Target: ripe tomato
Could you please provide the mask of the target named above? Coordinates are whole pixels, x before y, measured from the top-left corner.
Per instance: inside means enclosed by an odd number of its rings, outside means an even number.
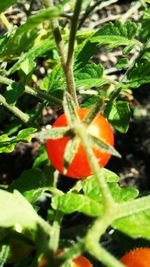
[[[64,154],[66,146],[69,140],[70,140],[69,137],[64,137],[59,139],[51,140],[53,139],[48,139],[46,143],[46,147],[49,159],[54,167],[59,170],[59,172],[63,174],[64,162]],[[82,145],[83,144],[80,144],[78,150],[78,151],[75,155],[73,160],[70,165],[66,174],[64,175],[74,178],[85,178],[91,175],[92,173],[85,151]],[[102,115],[98,114],[92,122],[87,128],[87,130],[91,135],[96,136],[96,137],[101,139],[107,143],[113,146],[114,144],[114,136],[113,131],[110,125],[107,121]],[[99,163],[100,167],[104,167],[110,159],[111,155],[103,151],[93,148],[93,151]],[[63,127],[68,125],[67,119],[65,115],[66,114],[61,114],[56,120],[52,126],[53,127]],[[77,110],[80,119],[82,120],[86,117],[90,110],[91,109],[81,108]]]
[[[130,267],[150,267],[150,248],[137,248],[137,249],[130,251],[124,255],[121,259],[121,261],[125,266]]]

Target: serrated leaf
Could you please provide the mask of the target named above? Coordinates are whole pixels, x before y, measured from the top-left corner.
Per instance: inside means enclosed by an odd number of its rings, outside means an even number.
[[[142,41],[142,42],[146,42],[150,37],[150,26],[149,28],[150,22],[150,8],[149,8],[145,10],[144,13],[141,18],[141,24],[140,33],[140,37]]]
[[[105,115],[110,123],[112,124],[114,128],[118,130],[118,131],[122,133],[126,133],[128,130],[130,121],[130,117],[131,113],[130,108],[128,103],[124,101],[115,101],[111,103],[110,103],[106,106],[105,113]]]
[[[109,184],[108,185],[112,195],[115,201],[119,203],[122,202],[136,198],[138,195],[138,190],[134,188],[130,187],[126,188],[122,188],[116,183],[118,177],[114,177],[113,175],[112,180],[108,180]],[[83,183],[82,187],[84,194],[93,199],[99,202],[102,202],[102,197],[100,189],[96,182],[95,177],[91,177],[93,178],[90,180],[91,176],[88,180],[86,179]],[[107,178],[107,174],[106,171],[103,171],[101,170],[106,180],[111,178]],[[116,181],[113,181],[113,179],[116,179]],[[109,182],[110,181],[112,182]]]
[[[109,45],[109,49],[111,49],[121,45],[126,46],[131,48],[131,45],[135,46],[136,42],[135,43],[134,38],[137,32],[137,26],[134,22],[128,21],[124,24],[118,21],[114,22],[116,23],[109,23],[105,25],[98,30],[84,41],[80,48],[79,46],[76,55],[76,62],[75,60],[76,65],[76,69],[78,69],[82,68],[87,64],[89,60],[97,51],[99,46],[106,44]]]
[[[5,134],[0,136],[0,153],[9,153],[13,151],[15,147],[18,142],[28,142],[30,141],[32,137],[31,134],[37,130],[34,128],[26,128],[28,129],[24,129],[20,131],[19,131],[18,135],[14,137],[9,137]]]
[[[72,193],[68,193],[60,197],[57,196],[53,197],[52,202],[52,207],[59,210],[65,214],[70,214],[76,212],[80,212],[86,215],[93,217],[101,215],[103,207],[102,206],[102,205],[90,198],[86,196],[79,194]]]
[[[63,105],[64,111],[66,115],[68,122],[70,126],[73,126],[75,121],[79,120],[79,119],[78,115],[76,111],[76,106],[72,97],[68,92],[65,92],[64,94]]]
[[[66,127],[68,126],[64,127],[56,127],[48,129],[44,129],[43,131],[38,132],[32,135],[34,136],[31,137],[37,138],[42,141],[44,141],[50,139],[56,139],[61,138],[65,136],[69,135],[69,133],[70,127]]]
[[[107,24],[102,27],[99,32],[99,36],[95,37],[93,37],[89,40],[92,42],[98,43],[101,45],[107,44],[110,50],[111,49],[112,49],[119,46],[125,46],[134,45],[135,43],[135,41],[133,39],[135,36],[137,32],[137,25],[134,23],[130,21],[128,21],[124,24],[123,25],[120,21],[116,21],[114,24],[112,23]]]
[[[103,141],[103,140],[91,135],[89,135],[89,141],[92,147],[94,147],[99,150],[102,151],[106,152],[117,157],[121,157],[121,156],[116,150],[113,146],[110,145]]]
[[[10,193],[6,191],[0,189],[0,209],[1,213],[0,220],[0,227],[11,227],[16,225],[17,224],[21,225],[23,228],[26,227],[32,229],[36,229],[37,224],[38,220],[38,216],[29,202],[17,191],[13,192],[15,193]]]
[[[24,92],[24,84],[21,82],[15,83],[15,82],[11,84],[12,85],[7,86],[7,88],[4,94],[5,97],[7,102],[10,104],[15,104],[20,97],[21,97]]]
[[[52,40],[46,39],[40,42],[40,43],[36,45],[28,51],[26,53],[22,54],[18,61],[8,70],[8,75],[13,73],[19,69],[22,63],[26,61],[27,60],[33,60],[42,55],[54,47],[54,44]]]
[[[128,201],[134,199],[138,196],[139,193],[137,189],[132,187],[121,187],[116,183],[111,183],[110,185],[109,183],[109,188],[114,199],[117,203],[122,203],[120,202]]]
[[[64,175],[67,171],[75,155],[78,150],[78,149],[80,142],[79,138],[77,137],[75,137],[71,139],[67,144],[65,149],[64,158],[64,173],[63,171]]]
[[[40,87],[42,90],[46,90],[50,92],[51,93],[53,91],[60,90],[64,90],[66,87],[66,83],[65,78],[63,74],[62,68],[61,67],[59,63],[57,66],[56,64],[56,68],[55,66],[52,71],[42,80]]]
[[[103,77],[103,68],[101,64],[97,64],[94,63],[86,65],[84,68],[83,68],[78,71],[75,72],[75,80],[77,88],[79,88],[81,87],[86,90],[91,88],[94,87],[99,87],[103,85],[109,83]]]
[[[18,56],[23,52],[25,52],[32,48],[36,38],[37,38],[38,33],[38,29],[29,29],[27,33],[27,31],[23,32],[25,31],[20,32],[20,30],[19,30],[21,26],[20,27],[16,29],[12,29],[4,35],[4,38],[0,45],[0,59],[1,57],[3,61],[3,58],[12,58]]]
[[[0,1],[0,13],[4,11],[12,5],[16,3],[18,1],[16,0],[7,0],[3,1],[4,0]]]
[[[123,68],[127,66],[125,65],[127,65],[129,61],[128,58],[124,58],[120,59],[117,63],[116,66],[118,69],[122,69]]]
[[[129,81],[122,83],[122,87],[125,88],[136,88],[144,84],[146,84],[150,83],[150,61],[144,60],[146,61],[142,62],[142,58],[138,63],[136,63],[132,69],[128,71],[127,77]]]
[[[90,176],[90,177],[85,179],[82,183],[82,187],[84,194],[90,197],[95,200],[100,201],[101,199],[101,195],[100,190],[97,184],[96,180],[94,176]],[[107,183],[111,183],[118,182],[119,180],[119,176],[118,176],[114,173],[107,169],[103,168],[102,170],[101,168],[101,175],[104,176],[105,180]]]
[[[112,225],[114,228],[119,230],[120,231],[133,238],[144,238],[150,240],[150,210],[145,210],[147,211],[140,212],[124,218],[114,221]]]
[[[20,192],[27,198],[29,202],[33,203],[39,199],[43,194],[45,190],[49,188],[50,185],[51,187],[51,181],[52,181],[49,176],[45,176],[41,170],[37,169],[31,169],[24,171],[18,179],[14,180],[10,186],[8,187],[9,191],[14,191],[12,190],[16,189]]]

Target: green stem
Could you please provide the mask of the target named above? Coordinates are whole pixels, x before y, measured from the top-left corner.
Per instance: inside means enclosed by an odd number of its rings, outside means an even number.
[[[68,52],[68,56],[66,56],[65,46],[63,41],[59,27],[59,24],[57,19],[52,19],[51,22],[51,26],[55,40],[58,52],[60,57],[61,63],[66,79],[68,92],[71,94],[77,107],[78,107],[78,103],[76,94],[74,78],[73,71],[73,52],[74,48],[75,36],[77,25],[77,21],[79,14],[80,10],[80,6],[82,2],[82,0],[77,0],[77,1],[74,14],[72,20],[69,45]],[[44,3],[46,7],[53,7],[54,5],[53,0],[43,0]]]
[[[71,23],[71,29],[69,39],[69,43],[67,59],[67,65],[71,65],[73,60],[74,50],[75,40],[77,28],[78,20],[80,13],[83,0],[76,0],[76,4],[75,7],[74,12]]]
[[[4,13],[1,13],[0,15],[0,19],[3,24],[6,28],[7,30],[11,30],[13,26],[12,25],[8,20]]]
[[[29,124],[30,118],[27,114],[24,113],[18,108],[14,105],[12,105],[8,104],[5,98],[0,94],[0,104],[1,104],[11,112],[23,122],[23,123],[28,124]]]
[[[60,229],[61,221],[63,216],[58,212],[60,211],[56,211],[56,217],[53,223],[52,228],[51,236],[50,240],[49,247],[54,253],[57,251],[59,245]]]
[[[97,182],[100,188],[102,195],[103,199],[104,207],[106,210],[110,208],[112,209],[113,205],[115,205],[114,201],[108,187],[107,182],[106,182],[103,174],[101,171],[101,169],[90,146],[89,147],[89,142],[87,134],[85,134],[86,130],[82,123],[78,124],[76,131],[80,138],[82,144],[85,150],[91,167],[93,175],[94,175]]]
[[[34,96],[38,98],[47,100],[50,104],[55,106],[57,105],[62,106],[62,101],[56,97],[48,95],[48,94],[41,90],[35,89],[28,86],[25,86],[25,93],[27,93]]]
[[[97,258],[100,261],[108,267],[125,267],[125,265],[120,262],[112,255],[98,244],[96,242],[93,246],[92,251],[90,251],[90,254]]]
[[[68,90],[69,92],[72,96],[77,107],[78,107],[78,103],[76,93],[74,75],[73,71],[74,59],[74,52],[75,40],[77,28],[78,20],[80,13],[83,0],[76,0],[76,3],[73,16],[71,22],[71,29],[69,38],[69,42],[67,60],[65,70],[66,77],[68,86]]]
[[[25,86],[25,93],[27,93],[43,100],[44,99],[48,101],[51,105],[56,105],[54,106],[58,105],[60,106],[62,105],[62,101],[56,97],[48,95],[48,94],[41,90],[32,88],[28,86]],[[14,81],[13,80],[0,75],[0,84],[3,83],[1,84],[11,85],[16,82]]]
[[[79,29],[80,29],[85,21],[89,16],[92,11],[103,1],[101,0],[97,1],[96,2],[96,3],[91,6],[89,5],[86,10],[83,16],[80,21],[78,28]]]

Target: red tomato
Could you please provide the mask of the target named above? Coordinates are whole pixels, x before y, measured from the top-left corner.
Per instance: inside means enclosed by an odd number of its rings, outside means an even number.
[[[64,137],[57,139],[53,140],[51,139],[47,140],[46,145],[46,147],[49,159],[54,167],[61,173],[63,174],[64,162],[64,154],[66,146],[69,140],[69,137]],[[66,174],[64,175],[74,178],[85,178],[91,175],[92,173],[89,162],[82,144],[80,144],[78,150],[78,151],[75,155],[73,160],[70,165]],[[110,125],[107,121],[102,115],[98,114],[87,129],[88,132],[96,137],[101,139],[107,143],[113,146],[114,144],[114,136],[113,131]],[[93,148],[93,151],[99,163],[100,167],[104,167],[110,159],[111,155],[103,151]],[[65,115],[66,114],[61,114],[56,120],[52,126],[53,127],[63,127],[68,125],[67,119]],[[77,112],[81,120],[83,120],[88,113],[89,113],[90,109],[82,108],[81,108],[77,110]]]
[[[137,248],[137,249],[130,251],[124,255],[121,259],[121,261],[125,266],[130,267],[150,267],[150,248]]]

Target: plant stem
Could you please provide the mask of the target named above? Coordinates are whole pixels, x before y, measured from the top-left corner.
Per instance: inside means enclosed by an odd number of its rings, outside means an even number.
[[[73,16],[71,22],[71,29],[69,38],[69,42],[67,58],[66,66],[65,71],[68,86],[68,90],[70,94],[71,94],[73,98],[75,103],[77,106],[78,108],[78,103],[76,93],[74,77],[73,71],[74,57],[74,52],[75,40],[77,28],[78,20],[80,13],[83,0],[76,0],[76,2]]]
[[[83,0],[76,0],[76,4],[75,7],[74,12],[71,23],[71,29],[69,39],[68,53],[67,58],[67,65],[72,65],[73,58],[74,52],[75,39],[77,27],[79,15],[80,13]]]
[[[100,261],[108,267],[125,267],[124,264],[123,264],[120,262],[112,255],[98,244],[96,242],[93,246],[92,251],[90,251],[90,254],[97,258]]]
[[[97,219],[96,220],[93,225],[89,230],[84,240],[85,245],[86,249],[91,255],[95,257],[100,261],[105,264],[109,267],[121,267],[125,266],[123,265],[113,256],[103,248],[100,246],[99,241],[99,240],[103,233],[104,234],[106,230],[110,225],[114,218],[114,214],[116,214],[115,210],[112,206],[112,209],[106,211],[106,212],[101,219],[101,217]]]
[[[23,123],[28,124],[29,124],[30,118],[27,114],[24,113],[18,108],[14,105],[12,105],[8,104],[5,98],[0,94],[0,104],[1,104],[11,112],[23,122]]]
[[[139,212],[145,211],[149,209],[150,209],[150,195],[148,196],[139,198],[135,200],[125,202],[118,205],[117,211],[115,217],[115,219],[117,219],[128,216],[132,215]]]
[[[48,95],[48,94],[41,90],[35,89],[28,86],[25,86],[25,93],[27,93],[34,96],[38,98],[47,100],[52,105],[56,106],[57,105],[62,106],[62,101],[56,97]]]
[[[59,24],[57,19],[52,19],[51,22],[51,26],[55,40],[58,52],[60,57],[61,63],[66,79],[68,92],[71,94],[77,107],[78,107],[78,103],[76,94],[74,78],[73,71],[73,54],[75,38],[76,31],[77,25],[77,21],[79,14],[81,6],[82,0],[77,0],[75,9],[74,14],[72,20],[69,45],[68,52],[68,56],[66,55],[65,46],[64,42],[63,41],[59,27]],[[43,0],[44,3],[46,7],[53,7],[54,5],[53,0]]]
[[[57,251],[59,243],[60,229],[61,221],[62,219],[62,215],[58,212],[60,211],[56,211],[56,217],[53,223],[52,228],[51,236],[50,240],[49,247],[54,253]]]
[[[12,29],[12,25],[11,24],[8,20],[4,13],[1,13],[0,16],[0,20],[1,20],[3,24],[6,28],[8,30]]]

